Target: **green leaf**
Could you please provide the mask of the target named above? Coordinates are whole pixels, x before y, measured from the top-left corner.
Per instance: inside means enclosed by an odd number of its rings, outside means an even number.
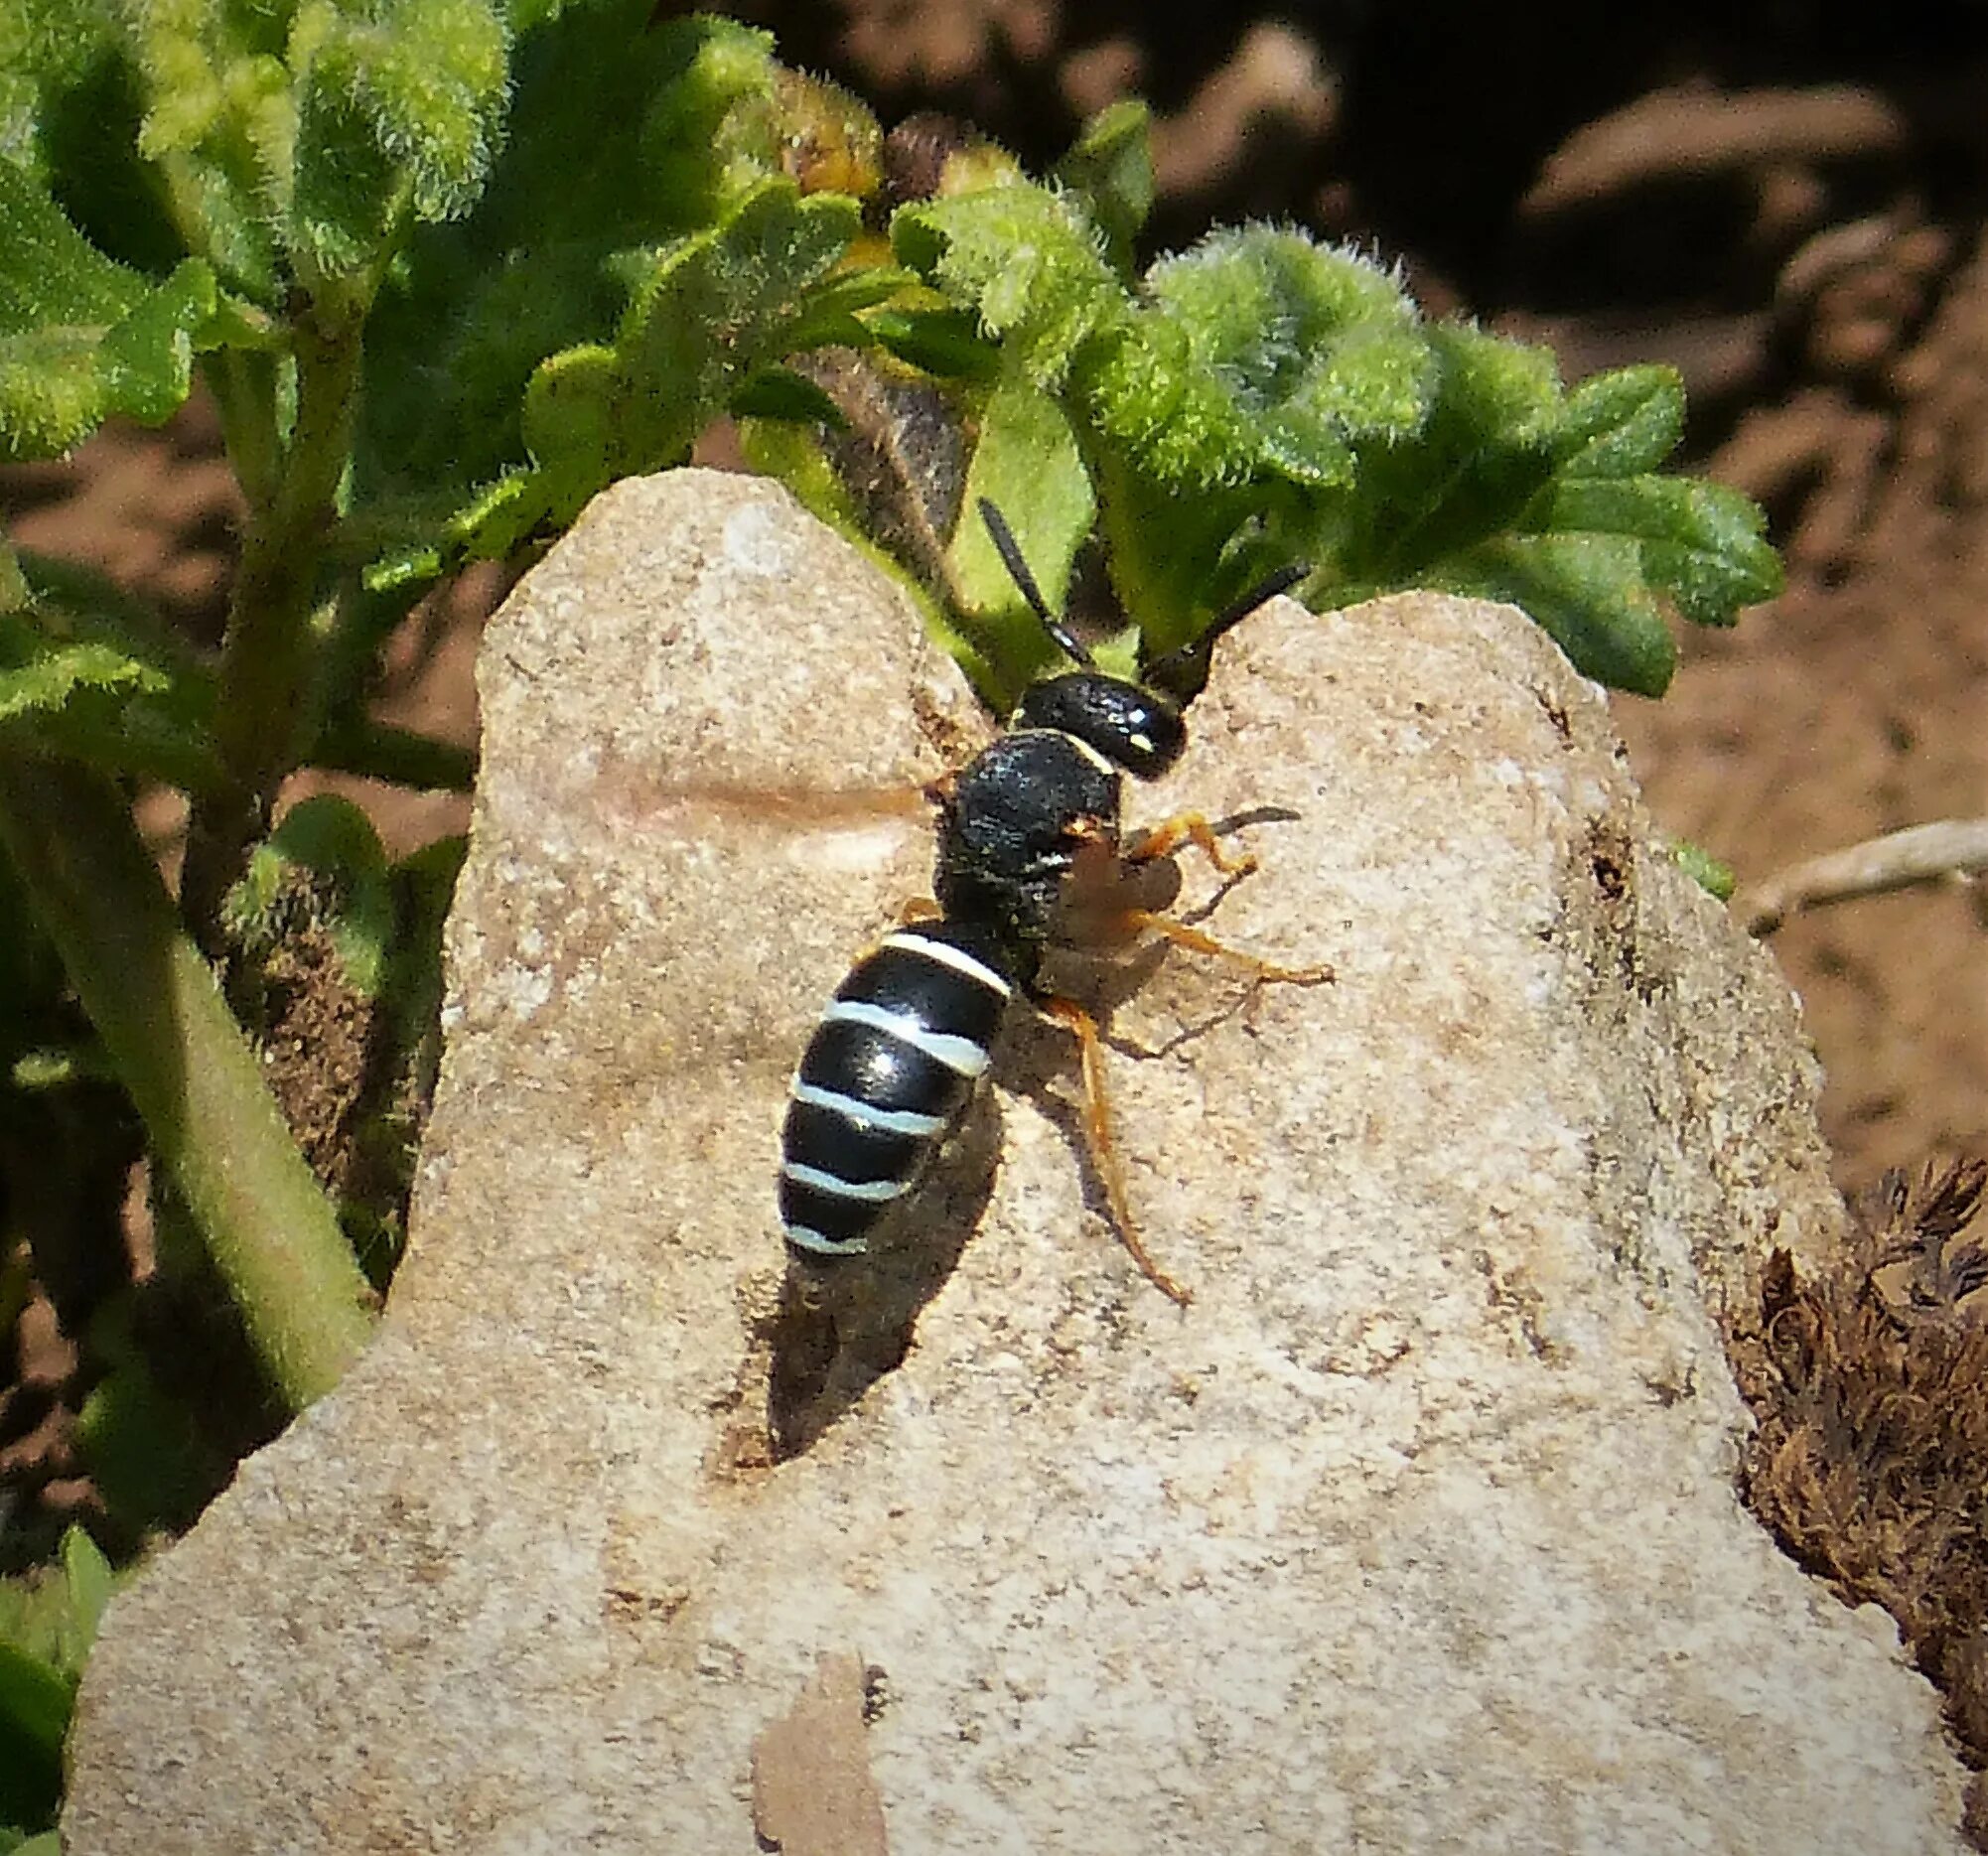
[[[232,939],[251,955],[268,951],[305,924],[327,933],[347,982],[363,997],[376,997],[384,979],[395,931],[395,911],[386,858],[370,820],[356,805],[335,794],[320,793],[295,804],[251,856],[246,873],[225,899],[222,918]]]
[[[1243,579],[1260,580],[1262,561],[1233,566],[1238,535],[1265,506],[1263,491],[1254,487],[1213,490],[1188,496],[1157,484],[1112,451],[1102,455],[1098,482],[1101,510],[1100,528],[1113,587],[1125,611],[1138,621],[1145,656],[1158,656],[1189,642],[1231,592],[1240,592]]]
[[[156,1381],[142,1354],[126,1342],[115,1346],[116,1364],[91,1388],[76,1417],[76,1448],[106,1508],[123,1525],[137,1531],[190,1526],[225,1473],[188,1408]]]
[[[1323,492],[1353,481],[1355,440],[1391,445],[1416,435],[1429,413],[1439,364],[1397,280],[1354,253],[1322,246],[1298,233],[1256,227],[1213,235],[1190,252],[1152,267],[1147,286],[1150,301],[1133,328],[1095,359],[1085,382],[1099,426],[1128,445],[1156,474],[1186,487],[1232,483],[1263,470]]]
[[[714,227],[657,252],[622,254],[634,299],[612,344],[582,344],[551,356],[536,368],[525,391],[520,433],[534,466],[481,493],[445,526],[442,544],[379,561],[366,580],[373,589],[462,558],[498,557],[525,535],[568,524],[591,497],[618,477],[683,463],[700,431],[723,412],[754,372],[788,352],[792,330],[806,327],[818,289],[825,284],[845,302],[862,293],[827,279],[861,226],[859,207],[840,195],[801,196],[791,182],[774,178],[747,192]]]
[[[1737,875],[1731,867],[1702,847],[1685,840],[1673,840],[1667,847],[1669,855],[1676,864],[1702,888],[1720,902],[1729,902],[1737,887]]]
[[[61,1681],[73,1685],[84,1667],[101,1612],[117,1579],[85,1531],[72,1525],[64,1534],[58,1562],[0,1582],[0,1641],[45,1666]]]
[[[101,1553],[82,1530],[71,1525],[63,1538],[59,1565],[42,1567],[26,1576],[0,1581],[0,1819],[21,1825],[52,1821],[61,1790],[63,1744],[72,1708],[74,1691],[115,1578]]]
[[[193,790],[205,790],[218,778],[208,730],[214,700],[212,676],[183,645],[150,622],[149,616],[92,570],[34,556],[19,564],[28,604],[0,613],[0,735],[12,732],[47,750],[74,756],[109,772],[159,780]]]
[[[288,283],[281,238],[296,135],[296,109],[286,52],[288,9],[227,6],[210,3],[136,8],[127,14],[145,112],[138,134],[138,151],[167,192],[168,211],[181,239],[212,265],[225,286],[270,311],[280,310]]]
[[[73,1703],[73,1684],[50,1663],[0,1636],[0,1818],[20,1825],[40,1825],[52,1821],[62,1788],[62,1745]]]
[[[1563,400],[1556,359],[1549,349],[1506,341],[1465,324],[1436,324],[1428,335],[1441,364],[1437,413],[1454,441],[1474,439],[1480,449],[1493,442],[1500,447],[1539,445],[1557,432]]]
[[[651,0],[606,0],[600,4],[554,8],[517,30],[506,145],[482,199],[465,219],[419,226],[383,284],[366,327],[366,387],[355,449],[354,502],[389,511],[407,540],[380,543],[376,575],[407,575],[421,558],[443,561],[479,553],[534,531],[558,500],[513,479],[529,462],[522,424],[526,384],[549,357],[590,346],[608,347],[659,248],[709,226],[755,185],[780,172],[782,119],[772,105],[779,73],[768,36],[724,19],[655,20]],[[436,524],[452,508],[460,512],[445,532]]]
[[[947,555],[955,594],[962,610],[979,618],[989,640],[989,654],[1004,667],[1017,694],[1031,671],[1058,654],[996,551],[976,506],[982,497],[992,501],[1007,519],[1053,613],[1062,611],[1076,550],[1090,533],[1096,506],[1073,432],[1057,399],[1021,378],[1011,378],[996,388],[981,417],[979,439],[968,470],[959,522]]]
[[[1135,468],[1161,488],[1199,493],[1244,481],[1261,459],[1261,431],[1228,383],[1197,355],[1191,331],[1163,314],[1147,310],[1127,320],[1091,345],[1078,378],[1086,412]]]
[[[0,632],[0,658],[16,657],[14,664],[0,670],[0,727],[29,715],[43,716],[61,711],[83,690],[120,695],[128,691],[158,693],[167,687],[165,679],[142,663],[111,646],[95,642],[58,643],[30,632],[24,637]]]
[[[782,333],[782,345],[789,354],[827,345],[868,346],[874,338],[872,329],[858,316],[917,283],[910,273],[894,266],[878,264],[847,270],[812,291]]]
[[[1431,578],[1431,585],[1517,604],[1555,640],[1580,671],[1609,685],[1651,696],[1661,696],[1675,668],[1675,647],[1661,614],[1642,579],[1638,545],[1629,537],[1601,535],[1506,536],[1444,564]]]
[[[966,311],[885,308],[865,319],[869,334],[895,356],[918,368],[943,378],[990,380],[1000,371],[1000,351],[980,335],[977,317]]]
[[[1151,146],[1151,111],[1141,99],[1120,98],[1089,120],[1056,171],[1056,180],[1081,203],[1087,217],[1101,231],[1109,261],[1124,281],[1132,281],[1136,241],[1150,214],[1156,193]]]
[[[79,234],[48,195],[20,169],[0,158],[0,454],[17,459],[57,456],[78,443],[114,412],[157,425],[179,408],[190,389],[194,332],[214,313],[213,275],[204,263],[184,262],[159,286],[100,254]]]
[[[1571,477],[1630,477],[1655,469],[1682,438],[1685,406],[1681,375],[1668,366],[1640,365],[1589,376],[1569,392],[1553,441],[1560,466]]]
[[[1672,539],[1650,540],[1643,547],[1643,566],[1652,583],[1668,594],[1684,617],[1700,625],[1729,626],[1736,622],[1738,608],[1776,597],[1784,580],[1777,555],[1765,538],[1765,517],[1750,500],[1725,486],[1700,480],[1682,480],[1688,495],[1682,532]]]
[[[904,207],[892,218],[892,239],[899,256],[958,306],[976,311],[984,334],[1002,341],[1005,355],[1042,386],[1053,389],[1066,376],[1082,342],[1123,320],[1129,306],[1125,289],[1097,248],[1097,232],[1074,198],[1022,182]]]
[[[298,13],[289,46],[290,63],[299,71],[290,238],[293,252],[318,271],[335,275],[369,270],[396,240],[403,213],[425,222],[462,217],[488,182],[499,141],[508,80],[508,43],[501,15],[482,0],[376,0],[361,13],[311,0]]]
[[[1429,350],[1437,364],[1430,413],[1413,442],[1361,448],[1358,502],[1349,509],[1320,507],[1320,533],[1301,536],[1299,544],[1315,561],[1332,562],[1359,589],[1395,590],[1423,584],[1446,584],[1450,560],[1519,527],[1555,468],[1548,435],[1554,431],[1562,402],[1555,363],[1547,350],[1522,348],[1462,325],[1437,325],[1428,330]]]
[[[1213,232],[1188,252],[1154,264],[1147,277],[1150,300],[1195,334],[1198,355],[1223,369],[1247,398],[1270,403],[1281,397],[1280,384],[1314,366],[1321,350],[1363,324],[1412,324],[1416,315],[1397,278],[1352,250],[1322,245],[1299,232],[1254,226]]]
[[[65,1531],[61,1547],[62,1564],[68,1584],[72,1630],[72,1667],[78,1675],[92,1647],[100,1619],[117,1582],[109,1562],[87,1532],[73,1524]]]
[[[783,366],[765,366],[754,370],[733,393],[728,407],[734,418],[774,419],[840,427],[846,419],[836,402],[813,381]]]
[[[1538,528],[1562,533],[1585,531],[1633,536],[1642,540],[1641,569],[1651,584],[1667,593],[1687,617],[1700,624],[1730,625],[1740,606],[1773,597],[1781,587],[1778,561],[1762,536],[1762,514],[1748,499],[1723,486],[1704,481],[1644,476],[1620,479],[1580,479],[1556,485],[1544,500],[1535,519]]]
[[[557,470],[564,459],[585,459],[590,495],[611,477],[682,462],[702,428],[725,407],[730,393],[762,359],[784,353],[786,332],[800,318],[810,288],[826,276],[861,227],[856,204],[839,196],[800,197],[790,182],[772,179],[754,190],[713,229],[681,242],[651,260],[612,352],[593,350],[584,372],[549,364],[533,381],[525,412],[525,437],[539,465]]]

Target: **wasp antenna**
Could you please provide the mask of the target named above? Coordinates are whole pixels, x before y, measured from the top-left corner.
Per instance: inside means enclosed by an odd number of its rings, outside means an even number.
[[[1292,563],[1273,574],[1213,619],[1204,633],[1200,642],[1210,644],[1260,607],[1304,580],[1313,571],[1308,563]]]
[[[998,507],[986,498],[977,499],[977,505],[990,536],[1012,578],[1050,637],[1072,660],[1086,668],[1094,668],[1094,661],[1089,651],[1051,611],[1010,527]]]
[[[1205,685],[1213,645],[1223,635],[1264,604],[1303,580],[1313,571],[1308,564],[1293,563],[1274,574],[1216,616],[1198,637],[1185,645],[1143,666],[1140,679],[1147,687],[1181,702],[1190,701]]]

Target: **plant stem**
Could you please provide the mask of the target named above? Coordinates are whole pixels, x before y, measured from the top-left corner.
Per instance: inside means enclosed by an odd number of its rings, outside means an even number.
[[[362,316],[306,302],[290,324],[296,374],[296,416],[272,495],[252,509],[230,602],[213,732],[223,772],[219,788],[196,801],[181,894],[183,909],[196,933],[211,943],[222,896],[242,869],[247,846],[261,833],[278,784],[296,765],[302,746],[313,661],[312,612],[319,595],[320,569],[338,518],[338,490],[347,463],[361,350]]]
[[[172,902],[115,788],[77,766],[0,748],[0,835],[148,1132],[154,1153],[170,1170],[237,1306],[270,1382],[294,1411],[330,1390],[363,1346],[371,1330],[368,1290],[328,1201],[305,1163],[202,953],[179,925]]]
[[[227,456],[250,508],[263,509],[274,498],[280,478],[281,455],[276,412],[275,364],[271,354],[222,348],[202,357],[202,373],[219,413]]]
[[[478,762],[475,751],[358,715],[349,722],[332,724],[318,742],[311,761],[316,767],[374,779],[421,790],[447,790],[467,793],[473,788]]]

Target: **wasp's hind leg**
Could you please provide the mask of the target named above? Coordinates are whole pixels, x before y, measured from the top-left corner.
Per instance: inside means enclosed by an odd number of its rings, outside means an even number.
[[[1328,963],[1296,967],[1282,965],[1222,942],[1206,932],[1166,915],[1144,910],[1126,911],[1120,919],[1126,938],[1148,929],[1177,945],[1206,956],[1227,960],[1246,969],[1260,982],[1311,985],[1335,980],[1336,970]]]
[[[1046,993],[1032,995],[1039,1011],[1070,1032],[1078,1042],[1084,1097],[1084,1132],[1089,1153],[1103,1187],[1119,1239],[1144,1275],[1166,1296],[1185,1308],[1192,1303],[1192,1292],[1161,1269],[1146,1248],[1131,1214],[1123,1174],[1113,1137],[1109,1101],[1104,1078],[1102,1041],[1096,1021],[1083,1007],[1065,997]]]

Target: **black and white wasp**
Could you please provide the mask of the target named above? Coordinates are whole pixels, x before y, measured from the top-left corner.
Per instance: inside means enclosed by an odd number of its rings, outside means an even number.
[[[1207,817],[1186,812],[1124,840],[1120,820],[1123,775],[1152,780],[1174,767],[1185,748],[1184,699],[1198,687],[1213,640],[1306,573],[1289,567],[1219,616],[1196,643],[1146,666],[1137,682],[1107,673],[1049,608],[1004,517],[984,499],[977,507],[1014,581],[1053,641],[1077,667],[1041,678],[1025,692],[1005,733],[930,790],[939,807],[934,914],[899,928],[857,962],[821,1016],[791,1081],[779,1182],[780,1214],[790,1253],[805,1268],[833,1270],[860,1256],[881,1217],[914,1188],[971,1100],[1009,1007],[1019,995],[1076,1036],[1081,1056],[1086,1136],[1120,1238],[1146,1277],[1183,1306],[1191,1295],[1152,1260],[1131,1215],[1112,1136],[1098,1024],[1082,1006],[1042,986],[1041,969],[1053,945],[1115,945],[1150,929],[1191,950],[1236,959],[1262,979],[1310,984],[1332,977],[1330,967],[1284,968],[1228,948],[1185,923],[1128,903],[1133,872],[1192,843],[1223,874],[1247,871],[1252,860],[1225,857]]]

